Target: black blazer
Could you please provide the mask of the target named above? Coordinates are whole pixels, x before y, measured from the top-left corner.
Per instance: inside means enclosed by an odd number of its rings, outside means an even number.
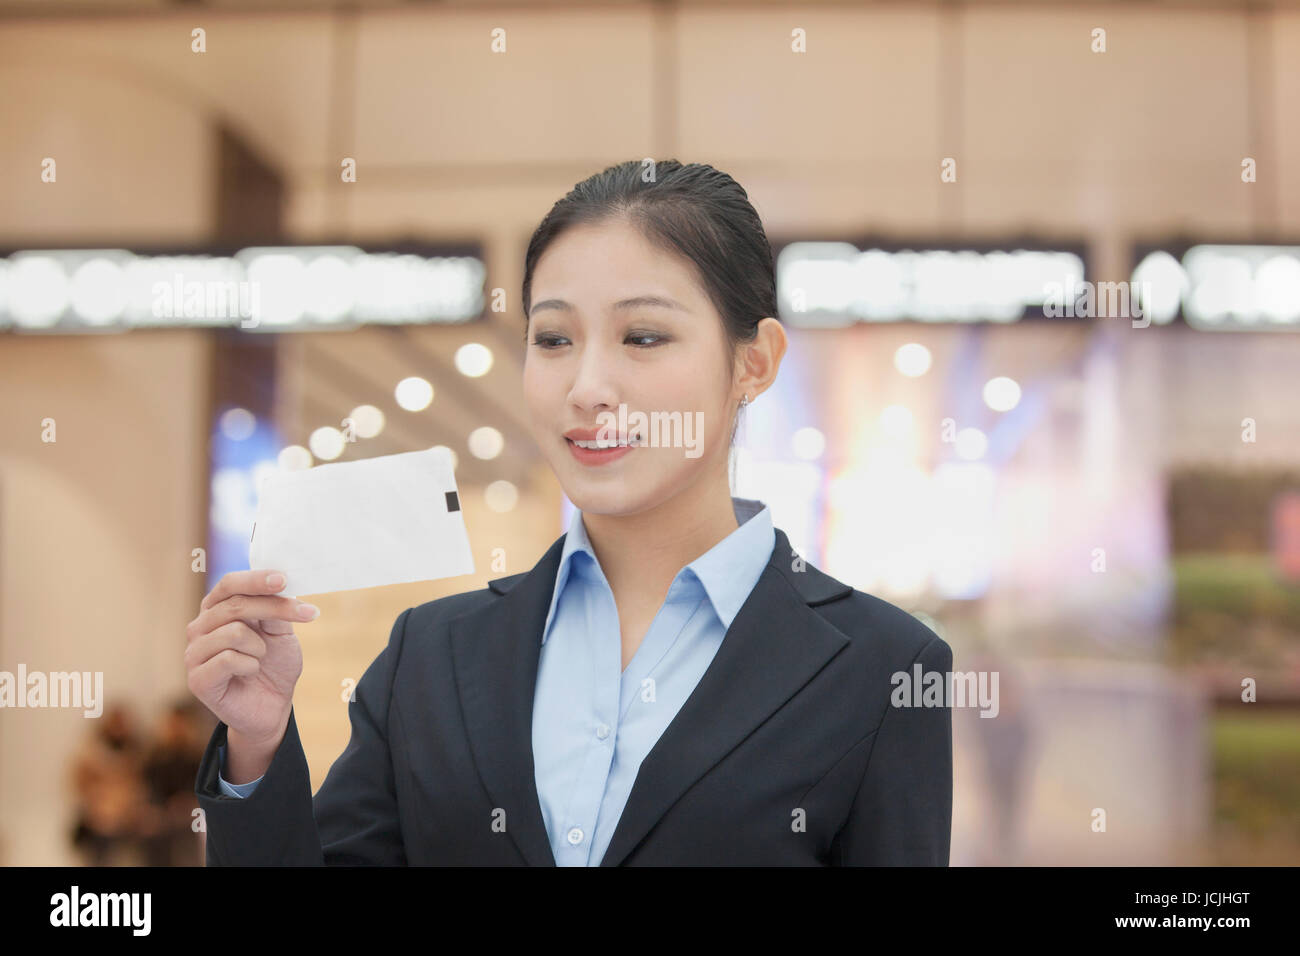
[[[951,711],[948,707],[890,707],[892,673],[951,670],[951,647],[917,619],[886,601],[856,590],[799,560],[779,528],[773,553],[701,680],[643,762],[601,865],[948,865],[952,792]],[[285,736],[258,788],[247,799],[228,798],[219,791],[217,747],[225,743],[227,725],[219,723],[206,749],[195,784],[207,823],[207,865],[554,865],[535,784],[530,721],[543,629],[563,545],[561,535],[531,571],[492,580],[487,588],[442,598],[401,612],[388,642],[358,683],[349,710],[352,737],[313,799],[307,765],[292,711]]]

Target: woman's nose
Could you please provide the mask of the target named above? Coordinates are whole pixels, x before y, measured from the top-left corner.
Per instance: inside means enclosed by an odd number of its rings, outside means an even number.
[[[614,383],[615,372],[612,357],[595,349],[589,348],[584,350],[578,361],[568,398],[571,403],[583,408],[594,408],[602,405],[611,407],[617,404]]]

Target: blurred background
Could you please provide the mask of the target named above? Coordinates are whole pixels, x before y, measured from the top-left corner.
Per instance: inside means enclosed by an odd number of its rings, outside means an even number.
[[[953,645],[956,669],[999,674],[997,717],[955,709],[953,864],[1300,863],[1300,125],[1300,2],[671,3],[0,0],[0,620],[0,673],[103,673],[100,715],[75,707],[0,707],[0,864],[202,864],[192,777],[214,720],[186,691],[184,628],[221,574],[245,567],[260,475],[442,445],[452,450],[477,575],[317,596],[322,619],[300,630],[306,659],[294,706],[316,787],[348,740],[347,689],[380,650],[402,609],[530,568],[566,525],[570,507],[526,432],[521,387],[524,323],[518,295],[527,238],[551,204],[586,176],[625,159],[670,158],[717,165],[746,187],[773,241],[790,348],[775,386],[749,409],[738,441],[735,494],[763,498],[804,557],[834,576],[913,611]]]

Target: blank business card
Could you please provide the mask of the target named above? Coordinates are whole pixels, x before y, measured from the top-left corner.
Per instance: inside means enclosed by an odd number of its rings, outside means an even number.
[[[454,478],[449,449],[432,449],[269,474],[260,486],[257,513],[249,548],[250,568],[283,570],[288,582],[279,594],[296,596],[474,574],[472,555]]]

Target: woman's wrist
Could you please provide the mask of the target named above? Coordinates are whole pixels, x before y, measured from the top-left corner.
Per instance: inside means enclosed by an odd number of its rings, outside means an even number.
[[[251,740],[233,729],[227,729],[225,757],[225,766],[221,776],[229,783],[238,785],[255,781],[264,775],[269,767],[283,739],[284,730],[274,739]]]

